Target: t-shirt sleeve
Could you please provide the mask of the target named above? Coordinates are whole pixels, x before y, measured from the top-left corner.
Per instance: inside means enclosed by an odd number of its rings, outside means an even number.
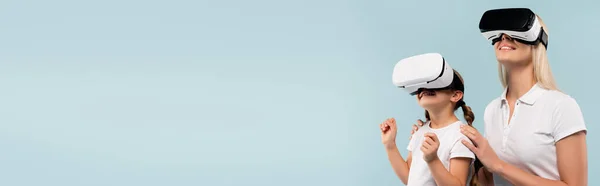
[[[468,142],[472,144],[472,142],[465,136],[461,134],[460,135],[459,139],[458,137],[452,148],[450,151],[450,159],[455,158],[461,157],[470,158],[474,159],[475,157],[474,153],[467,148],[462,142],[463,139],[467,140]]]
[[[417,137],[416,136],[417,133],[414,133],[411,138],[407,146],[407,150],[410,152],[411,152],[415,149],[413,149],[415,145],[414,144],[416,140]]]
[[[553,114],[553,131],[554,141],[557,142],[562,139],[577,132],[583,131],[587,133],[587,130],[581,110],[576,100],[571,97],[567,97],[560,102],[556,108]]]

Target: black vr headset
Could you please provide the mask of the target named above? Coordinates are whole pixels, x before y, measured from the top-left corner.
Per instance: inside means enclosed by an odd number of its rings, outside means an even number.
[[[507,8],[503,9],[495,9],[486,11],[482,16],[479,23],[479,29],[483,36],[488,40],[492,42],[492,45],[501,40],[503,33],[518,41],[525,44],[534,45],[538,44],[540,41],[547,49],[548,41],[548,36],[541,26],[541,24],[536,15],[532,10],[525,8]]]

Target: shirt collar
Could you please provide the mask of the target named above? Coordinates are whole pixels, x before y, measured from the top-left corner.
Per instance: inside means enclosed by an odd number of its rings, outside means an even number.
[[[518,99],[518,101],[525,103],[529,105],[533,105],[538,98],[542,96],[541,95],[547,91],[549,91],[543,88],[537,83],[529,90],[529,91]],[[507,101],[506,98],[507,88],[505,88],[501,96],[502,101],[506,102]]]

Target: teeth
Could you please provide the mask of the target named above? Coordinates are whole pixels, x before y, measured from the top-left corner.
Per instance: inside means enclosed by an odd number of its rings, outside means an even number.
[[[429,91],[425,90],[426,91],[422,91],[419,95],[419,99],[420,98],[424,96],[434,96],[437,94],[433,91]]]
[[[503,50],[512,50],[512,48],[507,46],[504,46],[499,49]]]
[[[433,92],[425,92],[425,95],[429,96],[433,96],[436,94]]]

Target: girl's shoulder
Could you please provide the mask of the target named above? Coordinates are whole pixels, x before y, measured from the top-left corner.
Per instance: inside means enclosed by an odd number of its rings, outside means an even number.
[[[450,130],[447,131],[449,135],[452,135],[453,140],[460,140],[467,137],[461,132],[461,126],[470,126],[466,123],[461,121],[457,121],[456,123],[452,124]]]

